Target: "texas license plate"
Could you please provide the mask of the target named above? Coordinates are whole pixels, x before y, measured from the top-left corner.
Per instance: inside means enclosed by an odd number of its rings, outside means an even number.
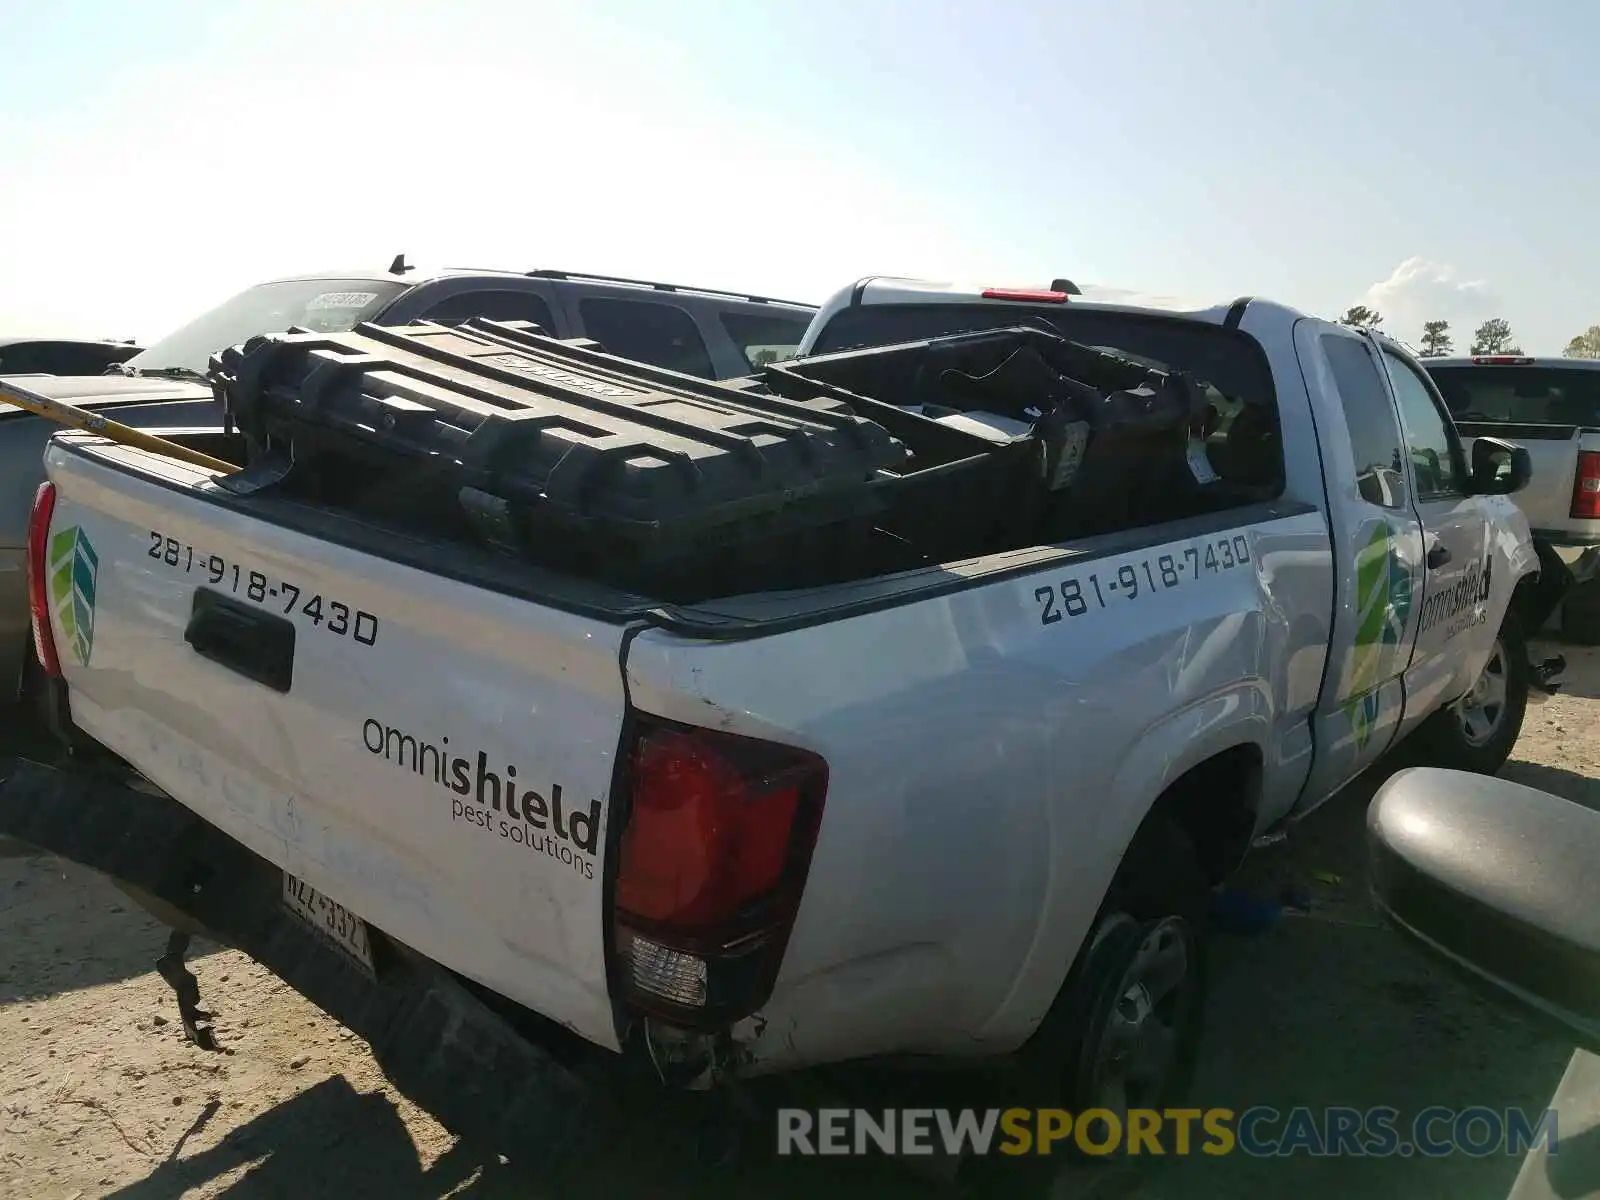
[[[375,974],[372,951],[365,922],[347,909],[286,871],[283,875],[283,901],[286,908],[308,924],[369,974]]]

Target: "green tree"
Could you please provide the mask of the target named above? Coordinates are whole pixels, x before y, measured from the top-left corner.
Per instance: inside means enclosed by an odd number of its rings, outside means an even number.
[[[1445,320],[1432,320],[1424,323],[1420,347],[1420,355],[1424,357],[1437,357],[1449,355],[1453,349],[1453,340],[1449,332],[1449,323]]]
[[[1522,349],[1514,343],[1512,332],[1506,319],[1496,317],[1487,320],[1476,329],[1470,351],[1472,355],[1523,354]]]
[[[1381,314],[1371,309],[1367,306],[1358,304],[1349,308],[1339,320],[1340,324],[1369,331],[1375,330],[1382,324],[1383,318]]]
[[[1591,326],[1583,333],[1571,339],[1563,351],[1563,356],[1570,358],[1593,358],[1600,359],[1600,324]]]

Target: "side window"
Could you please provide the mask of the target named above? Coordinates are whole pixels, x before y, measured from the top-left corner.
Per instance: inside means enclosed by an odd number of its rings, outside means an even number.
[[[444,299],[424,312],[420,319],[446,324],[451,324],[477,317],[500,321],[526,320],[536,323],[548,334],[554,336],[556,331],[551,311],[544,298],[531,291],[499,289],[462,292]]]
[[[681,308],[667,303],[627,299],[591,298],[580,301],[579,308],[585,335],[599,342],[607,353],[686,374],[713,379],[714,372],[706,346],[691,316]]]
[[[1360,495],[1370,503],[1388,508],[1402,508],[1407,505],[1401,435],[1384,379],[1365,341],[1351,336],[1328,333],[1320,339],[1342,403]]]
[[[1453,440],[1443,415],[1426,385],[1409,365],[1397,356],[1385,350],[1384,357],[1394,388],[1420,499],[1455,494],[1460,491]]]
[[[754,371],[771,363],[792,358],[810,323],[809,319],[789,316],[732,312],[720,313],[721,324]]]

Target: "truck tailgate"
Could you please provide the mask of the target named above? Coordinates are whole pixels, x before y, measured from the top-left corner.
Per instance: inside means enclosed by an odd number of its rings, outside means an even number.
[[[280,528],[206,499],[204,477],[179,464],[99,444],[87,455],[66,440],[51,446],[45,461],[57,491],[48,547],[51,617],[76,724],[184,804],[254,851],[397,940],[604,1046],[618,1046],[606,975],[604,873],[608,801],[626,704],[619,662],[625,628],[490,592]]]
[[[1469,460],[1473,443],[1479,435],[1503,438],[1527,448],[1532,466],[1532,476],[1526,488],[1513,498],[1526,515],[1533,530],[1545,533],[1563,532],[1586,536],[1600,536],[1600,523],[1572,517],[1575,481],[1580,452],[1600,452],[1600,434],[1573,426],[1466,421],[1458,425]]]

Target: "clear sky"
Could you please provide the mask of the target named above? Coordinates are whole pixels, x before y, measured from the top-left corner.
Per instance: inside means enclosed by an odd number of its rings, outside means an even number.
[[[932,0],[434,0],[203,0],[59,0],[47,5],[0,0],[0,330],[154,338],[243,285],[299,270],[386,263],[399,251],[420,264],[592,270],[819,300],[857,277],[878,272],[1025,285],[1056,277],[1220,302],[1255,293],[1331,316],[1364,301],[1386,314],[1385,328],[1414,343],[1424,318],[1451,319],[1461,349],[1478,320],[1504,315],[1526,351],[1551,353],[1600,317],[1600,4],[1578,0],[1259,0],[1037,0],[1027,3]]]

